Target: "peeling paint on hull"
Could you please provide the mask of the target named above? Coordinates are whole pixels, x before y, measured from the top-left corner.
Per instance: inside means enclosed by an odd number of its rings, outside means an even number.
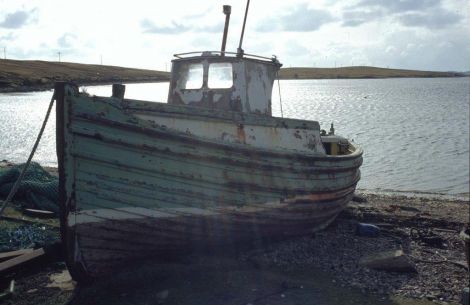
[[[81,281],[102,276],[117,266],[140,259],[214,249],[235,249],[240,245],[249,243],[258,244],[272,240],[311,233],[328,225],[346,205],[353,195],[355,187],[360,177],[359,168],[362,162],[362,151],[358,148],[352,154],[340,156],[327,156],[321,143],[318,123],[298,120],[275,118],[250,114],[238,114],[193,107],[108,98],[89,97],[70,85],[59,84],[56,88],[57,104],[57,149],[59,165],[62,238],[67,248],[67,262],[74,278]]]

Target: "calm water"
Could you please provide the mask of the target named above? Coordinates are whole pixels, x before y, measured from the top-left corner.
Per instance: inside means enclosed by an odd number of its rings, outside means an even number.
[[[379,191],[413,191],[452,194],[469,193],[469,118],[470,78],[451,78],[415,79],[343,80],[299,80],[281,81],[281,92],[284,117],[317,120],[324,129],[329,129],[329,124],[334,121],[336,133],[352,139],[364,149],[364,163],[362,167],[362,179],[358,188]],[[2,132],[0,139],[0,159],[7,159],[14,162],[25,162],[32,146],[46,111],[52,92],[37,92],[16,94],[0,94],[0,106],[2,110],[0,125]],[[134,84],[126,86],[126,97],[166,102],[168,83],[154,84]],[[44,165],[55,165],[57,161],[55,154],[55,117],[53,113],[34,159]],[[110,86],[86,87],[88,93],[109,96],[111,91]],[[273,114],[280,117],[279,97],[276,86],[273,91]]]

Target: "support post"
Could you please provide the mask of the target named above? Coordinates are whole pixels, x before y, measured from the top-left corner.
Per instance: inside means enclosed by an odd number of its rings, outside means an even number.
[[[112,97],[116,98],[123,99],[125,94],[125,85],[119,84],[113,84],[112,87]]]

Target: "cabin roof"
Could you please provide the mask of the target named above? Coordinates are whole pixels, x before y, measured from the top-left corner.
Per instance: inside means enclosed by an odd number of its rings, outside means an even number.
[[[269,57],[265,57],[251,54],[241,54],[234,52],[208,51],[197,51],[193,52],[189,52],[185,53],[174,54],[175,59],[171,60],[173,62],[192,61],[210,59],[222,60],[232,62],[241,61],[239,60],[257,62],[265,64],[271,64],[280,68],[282,65],[278,60],[276,56]]]

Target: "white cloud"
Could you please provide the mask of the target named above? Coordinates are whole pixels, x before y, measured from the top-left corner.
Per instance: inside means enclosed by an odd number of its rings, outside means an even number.
[[[275,32],[279,31],[296,32],[304,32],[315,31],[321,28],[322,26],[335,20],[331,13],[327,10],[323,9],[318,9],[310,7],[307,3],[303,3],[287,8],[280,14],[261,19],[255,29],[262,32]]]
[[[392,46],[388,46],[385,50],[386,53],[390,53],[392,54],[396,53],[397,49],[396,47]]]
[[[364,0],[355,2],[326,0],[320,1],[291,0],[287,3],[281,0],[251,0],[243,47],[247,53],[269,56],[275,53],[286,66],[330,66],[370,64],[411,69],[455,70],[470,70],[469,48],[470,26],[469,11],[460,9],[466,5],[466,0],[438,0],[412,1]],[[98,64],[102,55],[104,64],[159,69],[169,68],[169,63],[174,53],[198,50],[216,50],[220,48],[224,18],[222,4],[232,4],[232,13],[226,50],[235,51],[238,45],[245,6],[245,1],[223,0],[192,1],[176,0],[164,3],[148,0],[120,1],[112,5],[108,2],[84,0],[78,5],[71,6],[68,2],[56,0],[45,1],[35,0],[24,0],[12,1],[0,0],[0,24],[9,25],[0,29],[0,47],[7,46],[7,58],[56,60],[58,51],[62,52],[63,60]]]
[[[34,20],[34,16],[36,11],[35,9],[29,10],[25,10],[19,9],[19,10],[9,13],[8,13],[4,16],[3,21],[0,21],[0,28],[15,29],[21,28],[22,27],[26,25],[33,20]]]

